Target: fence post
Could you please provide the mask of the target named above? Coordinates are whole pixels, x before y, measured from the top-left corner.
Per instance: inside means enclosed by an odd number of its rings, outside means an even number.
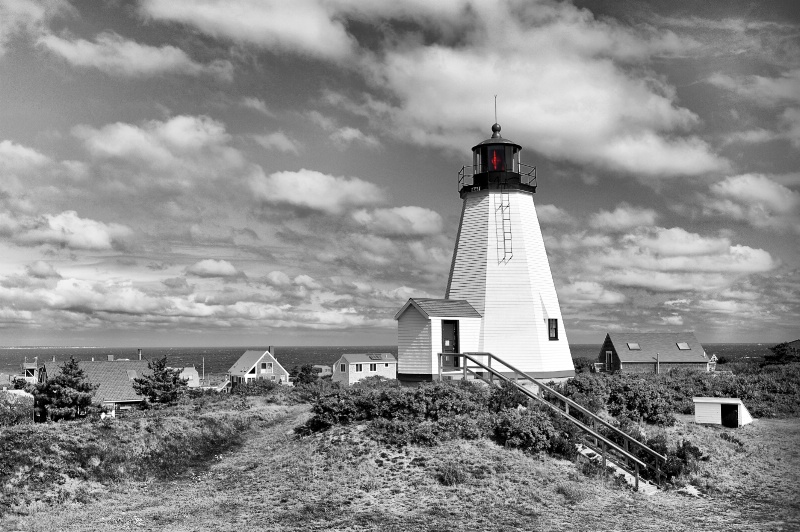
[[[635,488],[638,493],[639,487],[639,464],[635,462]]]
[[[603,477],[604,483],[605,483],[607,475],[606,454],[606,445],[605,441],[602,441],[602,451]]]
[[[439,380],[441,383],[442,379],[442,353],[438,353],[438,372]]]
[[[467,361],[466,357],[461,356],[461,360],[463,367],[463,380],[466,381],[467,379]]]

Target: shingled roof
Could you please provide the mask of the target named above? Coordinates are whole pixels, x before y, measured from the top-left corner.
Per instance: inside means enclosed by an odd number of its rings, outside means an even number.
[[[152,374],[152,372],[148,367],[148,362],[143,360],[119,360],[115,361],[78,361],[79,367],[83,370],[86,380],[91,383],[99,385],[94,397],[102,402],[137,402],[142,401],[143,397],[137,394],[133,388],[133,379]],[[54,375],[60,373],[62,367],[58,366],[54,371]]]
[[[265,355],[270,357],[269,360],[275,363],[275,373],[285,373],[286,371],[270,352],[266,350],[249,350],[244,352],[240,358],[234,363],[228,371],[228,374],[234,376],[245,376]]]
[[[358,363],[397,363],[397,358],[392,353],[360,353],[356,354],[343,354],[340,358],[338,364],[343,360],[347,363],[351,364]]]
[[[406,304],[394,315],[396,320],[411,304],[427,317],[460,317],[481,318],[481,314],[465,300],[438,299],[424,298],[410,298]]]
[[[692,332],[664,333],[638,333],[615,332],[606,334],[613,344],[618,357],[621,363],[653,363],[656,359],[656,354],[661,363],[700,363],[707,362],[704,349]],[[678,343],[686,344],[689,349],[679,349]],[[631,349],[631,344],[637,344],[640,349]]]

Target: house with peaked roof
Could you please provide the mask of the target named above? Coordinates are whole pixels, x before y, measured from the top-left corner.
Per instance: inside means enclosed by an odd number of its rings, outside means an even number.
[[[269,351],[251,350],[247,350],[227,372],[227,380],[232,388],[239,384],[246,384],[258,380],[266,380],[284,384],[289,384],[289,373],[277,360]]]
[[[692,332],[645,333],[612,332],[607,334],[599,354],[597,367],[600,371],[609,372],[638,373],[662,373],[679,368],[709,371],[709,359],[703,347]]]
[[[141,404],[144,398],[136,393],[133,387],[133,380],[153,373],[148,366],[148,362],[143,360],[119,360],[93,361],[79,361],[78,366],[83,370],[86,381],[92,384],[99,385],[94,396],[96,401],[106,407],[110,415],[115,416],[122,412],[129,410]],[[53,370],[55,374],[60,373],[60,366]]]
[[[458,368],[458,360],[447,353],[475,352],[480,350],[480,340],[482,316],[467,300],[411,298],[395,315],[398,325],[398,361],[397,374],[400,379],[408,382],[421,381],[431,381],[438,372],[438,354],[443,353],[443,370],[454,370]]]
[[[392,353],[360,353],[356,354],[343,354],[333,366],[332,381],[341,383],[345,385],[349,385],[367,377],[378,376],[390,379],[395,379],[397,375],[397,359]]]

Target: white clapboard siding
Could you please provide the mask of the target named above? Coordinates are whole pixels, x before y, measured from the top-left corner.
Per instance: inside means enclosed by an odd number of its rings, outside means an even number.
[[[466,198],[446,298],[466,300],[483,315],[478,350],[492,353],[524,371],[542,374],[549,373],[562,373],[566,376],[574,371],[566,333],[531,193],[516,191],[508,192],[510,208],[512,257],[506,261],[498,252],[498,231],[502,239],[502,221],[497,212],[502,196],[496,191],[470,192]],[[553,342],[548,339],[547,318],[558,319],[559,339]]]
[[[431,321],[421,314],[414,306],[410,305],[398,319],[398,373],[413,374],[434,374],[433,349],[431,341]],[[438,337],[441,342],[441,324]]]
[[[487,271],[485,267],[488,245],[489,221],[488,217],[490,198],[487,193],[472,193],[465,199],[463,208],[462,219],[445,297],[447,299],[463,299],[468,301],[479,313],[483,314],[486,287],[485,283]]]

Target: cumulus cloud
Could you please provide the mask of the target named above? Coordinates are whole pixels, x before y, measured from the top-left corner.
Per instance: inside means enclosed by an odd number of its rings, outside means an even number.
[[[385,195],[376,185],[354,177],[337,177],[312,170],[302,169],[296,172],[289,171],[277,172],[265,177],[259,176],[251,179],[250,186],[256,198],[264,203],[289,205],[293,207],[332,214],[342,214],[346,209],[367,206],[383,201]]]
[[[70,12],[74,10],[66,0],[8,0],[0,3],[0,58],[4,55],[9,44],[16,36],[37,35],[46,32],[46,23],[55,16]]]
[[[258,144],[267,149],[271,150],[275,150],[286,153],[299,154],[299,148],[300,144],[296,141],[290,138],[287,134],[282,131],[278,131],[273,133],[262,135],[254,135],[253,138]]]
[[[52,162],[50,158],[31,148],[17,144],[8,140],[0,141],[0,170],[6,175],[24,173],[37,170]]]
[[[562,286],[559,290],[559,297],[564,301],[568,301],[570,305],[584,306],[597,304],[606,305],[613,305],[625,302],[627,298],[625,295],[617,291],[606,289],[600,282],[586,281],[578,281]]]
[[[49,244],[73,249],[92,250],[108,250],[121,247],[134,232],[125,225],[114,223],[107,223],[79,217],[75,211],[65,211],[57,215],[45,214],[32,219],[23,219],[16,227],[15,242],[25,245],[36,245]]]
[[[206,65],[193,61],[182,49],[169,45],[158,47],[138,43],[111,32],[104,32],[97,36],[96,41],[92,42],[82,39],[65,39],[51,34],[40,37],[38,43],[54,54],[58,55],[71,64],[80,67],[94,68],[113,75],[129,77],[155,76],[174,73],[190,75],[211,75],[228,81],[232,80],[233,65],[228,60],[219,60]]]
[[[749,275],[768,272],[776,268],[778,264],[767,251],[746,246],[732,244],[728,239],[719,237],[707,237],[678,228],[664,228],[656,227],[621,236],[612,247],[604,249],[602,253],[593,251],[585,258],[588,270],[617,286],[624,287],[642,288],[656,292],[707,291],[730,287],[738,279]]]
[[[729,90],[749,99],[760,105],[772,106],[782,102],[791,102],[800,103],[800,67],[786,71],[777,77],[769,77],[758,75],[751,75],[735,77],[719,73],[712,75],[708,81],[713,85]]]
[[[331,133],[329,138],[333,141],[335,145],[341,149],[344,149],[354,144],[361,145],[370,148],[376,148],[381,146],[380,141],[373,136],[365,134],[359,129],[351,127],[342,127],[336,129]]]
[[[635,207],[623,202],[612,212],[606,211],[601,211],[592,215],[589,221],[591,227],[602,230],[623,231],[642,226],[653,226],[658,218],[658,214],[654,210],[645,208]]]
[[[29,275],[33,277],[42,279],[53,278],[61,278],[61,275],[54,269],[52,265],[46,262],[39,260],[27,266],[26,270]]]
[[[79,139],[92,158],[92,162],[103,170],[100,174],[104,179],[112,181],[116,188],[141,190],[150,187],[181,192],[194,189],[209,182],[249,174],[253,171],[241,152],[230,145],[231,139],[223,123],[205,116],[180,115],[163,121],[151,120],[138,125],[119,122],[96,128],[84,125],[75,126],[72,130],[73,135]]]
[[[703,212],[707,215],[717,215],[743,221],[759,228],[800,233],[800,193],[761,174],[745,174],[729,177],[710,186],[712,198],[703,202]]]
[[[570,225],[575,223],[574,217],[564,210],[554,205],[548,204],[536,206],[536,210],[539,221],[545,224],[557,224]]]
[[[366,69],[373,84],[393,96],[384,100],[368,94],[354,100],[342,94],[329,94],[329,100],[373,119],[373,125],[387,134],[414,143],[460,149],[482,132],[488,133],[488,121],[474,110],[488,107],[485,95],[496,93],[496,79],[504,79],[503,110],[500,121],[511,138],[550,157],[624,171],[646,181],[656,176],[699,175],[725,170],[728,165],[703,139],[686,133],[700,121],[696,114],[675,104],[675,89],[653,76],[638,76],[621,66],[627,62],[644,62],[654,55],[677,53],[683,45],[672,35],[637,32],[613,23],[594,19],[590,14],[570,4],[545,2],[513,6],[499,6],[476,2],[462,2],[463,13],[470,25],[458,46],[409,40],[381,55],[365,57]],[[442,18],[427,22],[438,25],[441,32],[465,24],[463,17]],[[377,20],[392,13],[376,10],[368,15]],[[436,18],[434,10],[419,6],[421,12]]]
[[[200,277],[234,277],[240,275],[240,272],[229,262],[225,260],[205,259],[194,264],[187,268],[187,273]]]
[[[437,212],[425,208],[413,206],[377,209],[371,211],[363,210],[355,211],[352,215],[353,219],[360,224],[368,231],[378,234],[387,235],[419,236],[441,234],[443,226],[443,220]]]
[[[301,0],[290,3],[275,1],[249,0],[180,0],[168,2],[144,0],[139,7],[145,15],[156,20],[186,24],[214,37],[221,38],[277,52],[284,51],[326,60],[345,60],[354,53],[355,42],[347,32],[343,23],[329,8],[329,4],[310,0]]]
[[[240,106],[254,110],[266,116],[271,117],[275,116],[273,112],[269,110],[269,109],[264,101],[258,98],[252,97],[244,97],[240,102]]]

